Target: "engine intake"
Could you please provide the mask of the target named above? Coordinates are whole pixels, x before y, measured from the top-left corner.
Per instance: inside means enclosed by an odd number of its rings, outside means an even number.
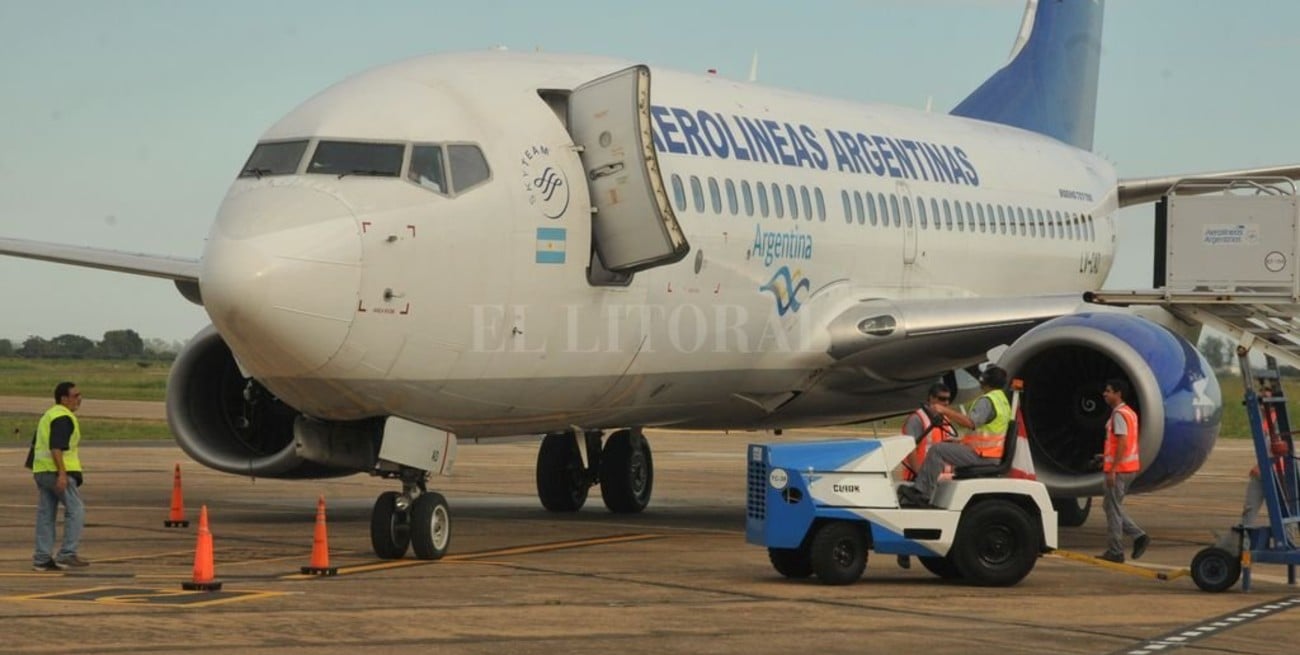
[[[169,426],[179,446],[196,461],[210,468],[229,473],[260,477],[300,479],[336,477],[353,473],[359,469],[319,464],[304,458],[295,446],[295,422],[308,420],[294,408],[282,402],[256,381],[243,376],[229,349],[214,327],[208,326],[199,332],[185,347],[174,362],[169,376],[166,406]]]
[[[1216,440],[1222,413],[1221,391],[1211,367],[1191,344],[1169,330],[1143,318],[1123,313],[1083,313],[1059,317],[1035,328],[1016,340],[998,361],[1011,375],[1024,380],[1023,412],[1038,478],[1058,497],[1100,495],[1103,490],[1103,476],[1094,464],[1094,456],[1102,452],[1110,409],[1100,394],[1108,378],[1126,379],[1133,388],[1133,398],[1124,399],[1140,416],[1140,445],[1141,471],[1131,490],[1151,491],[1173,485],[1191,476],[1206,461]]]

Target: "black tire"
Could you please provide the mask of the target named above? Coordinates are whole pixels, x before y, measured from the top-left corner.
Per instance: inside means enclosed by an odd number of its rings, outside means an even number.
[[[814,572],[809,551],[805,549],[791,549],[769,548],[768,552],[770,561],[775,570],[786,578],[799,579],[810,577]]]
[[[1209,592],[1222,592],[1233,586],[1241,576],[1241,562],[1239,557],[1224,549],[1216,547],[1209,547],[1200,551],[1193,559],[1190,572],[1194,582],[1201,590]]]
[[[372,510],[370,530],[372,547],[376,556],[382,559],[399,559],[405,556],[410,542],[410,526],[408,513],[397,510],[396,505],[400,493],[391,491],[382,493],[377,499]]]
[[[931,557],[919,557],[920,563],[930,572],[942,579],[949,580],[961,579],[961,573],[949,557],[941,557],[933,556]]]
[[[1052,498],[1052,505],[1057,514],[1059,527],[1079,527],[1085,524],[1090,514],[1093,498],[1088,496],[1082,499],[1076,498]]]
[[[810,544],[810,554],[813,571],[822,583],[830,585],[848,585],[860,579],[867,563],[867,549],[866,538],[863,531],[859,526],[843,521],[824,523],[815,533]]]
[[[1006,500],[992,499],[979,502],[966,508],[960,521],[956,538],[949,556],[963,578],[970,583],[981,586],[1010,586],[1016,584],[1032,571],[1039,555],[1040,533],[1030,515],[1020,507]]]
[[[538,497],[545,509],[554,512],[575,512],[582,508],[587,499],[590,483],[577,442],[573,434],[549,434],[543,440],[538,453],[536,469],[536,484]]]
[[[416,498],[409,510],[411,522],[411,544],[416,558],[426,560],[434,560],[442,558],[449,548],[451,536],[451,524],[449,507],[444,497],[437,492],[427,492]]]
[[[607,440],[600,455],[600,483],[602,499],[609,510],[616,513],[639,513],[647,507],[652,496],[654,474],[651,450],[647,440],[638,432],[622,430],[613,433]]]

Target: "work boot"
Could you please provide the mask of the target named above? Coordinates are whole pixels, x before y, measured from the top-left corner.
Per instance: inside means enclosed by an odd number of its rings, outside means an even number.
[[[40,572],[53,572],[62,571],[64,567],[53,560],[49,560],[42,563],[33,563],[33,570]]]
[[[901,486],[898,490],[898,494],[901,507],[925,507],[929,505],[929,499],[919,490],[911,486]]]
[[[1131,558],[1134,559],[1140,559],[1145,552],[1149,544],[1150,540],[1149,535],[1143,534],[1135,538]]]

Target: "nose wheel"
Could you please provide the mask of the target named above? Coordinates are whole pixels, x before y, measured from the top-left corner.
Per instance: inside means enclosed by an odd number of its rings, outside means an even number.
[[[417,559],[436,560],[444,556],[449,548],[451,537],[451,522],[449,504],[441,494],[427,490],[425,482],[429,472],[404,467],[397,473],[403,482],[403,492],[390,491],[379,495],[372,510],[371,521],[371,543],[375,555],[382,559],[401,559],[410,548]]]

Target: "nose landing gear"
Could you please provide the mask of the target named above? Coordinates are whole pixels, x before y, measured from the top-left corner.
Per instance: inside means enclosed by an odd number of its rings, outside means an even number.
[[[376,556],[385,559],[401,559],[410,547],[418,559],[435,560],[445,556],[450,544],[451,526],[449,505],[443,495],[428,490],[426,484],[430,472],[403,466],[388,476],[400,478],[403,485],[403,492],[385,492],[378,497],[372,511],[371,520],[371,543]]]

